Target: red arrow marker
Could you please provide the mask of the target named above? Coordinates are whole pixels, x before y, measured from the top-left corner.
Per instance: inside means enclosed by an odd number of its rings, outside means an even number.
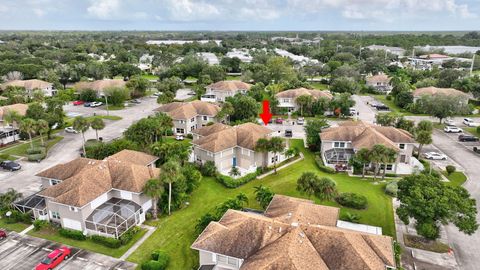
[[[265,125],[266,126],[272,117],[272,114],[270,112],[269,102],[268,100],[264,100],[263,103],[263,111],[260,115]]]

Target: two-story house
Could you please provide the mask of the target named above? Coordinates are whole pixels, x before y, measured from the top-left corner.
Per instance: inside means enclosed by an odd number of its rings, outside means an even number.
[[[275,195],[266,210],[263,214],[233,210],[228,210],[218,222],[211,222],[190,247],[199,252],[200,269],[225,270],[288,269],[306,269],[327,270],[332,269],[353,270],[362,269],[381,270],[396,269],[394,255],[392,237],[384,236],[375,227],[339,221],[339,208],[317,205],[312,201],[279,195]]]
[[[288,112],[292,112],[297,111],[300,107],[296,101],[298,97],[303,96],[310,96],[313,100],[317,100],[323,98],[329,100],[333,99],[333,95],[328,91],[324,91],[312,89],[300,88],[295,89],[291,89],[280,92],[275,95],[279,103],[277,107],[282,108],[287,108]]]
[[[387,75],[383,73],[379,73],[379,74],[371,76],[367,76],[366,79],[366,85],[372,87],[378,92],[388,94],[392,89],[393,88],[390,82],[391,78]]]
[[[269,138],[277,134],[266,127],[252,123],[246,123],[236,126],[230,126],[218,123],[212,125],[201,128],[193,132],[194,140],[192,141],[193,149],[193,158],[195,162],[203,164],[208,161],[213,161],[220,173],[228,175],[233,167],[237,167],[242,175],[256,171],[257,167],[270,166],[275,162],[279,163],[286,159],[283,153],[272,154],[274,153],[261,153],[255,150],[256,143],[261,138]]]
[[[338,164],[342,165],[346,165],[352,156],[359,150],[363,148],[372,149],[374,145],[380,144],[397,151],[397,158],[394,163],[385,165],[387,173],[404,174],[410,174],[416,170],[423,168],[416,158],[412,156],[416,144],[414,138],[410,133],[404,130],[393,127],[378,126],[361,121],[348,121],[341,124],[337,127],[327,128],[320,133],[321,143],[321,156],[324,162],[327,166],[334,167]]]
[[[227,97],[232,97],[239,93],[244,94],[250,89],[252,85],[241,81],[235,80],[230,80],[226,81],[220,81],[206,86],[206,92],[201,98],[202,101],[213,102],[224,102]]]
[[[32,93],[37,90],[41,91],[45,96],[50,97],[56,95],[57,91],[52,83],[36,79],[31,79],[33,80],[14,80],[6,82],[7,83],[2,84],[2,88],[3,90],[7,88],[8,86],[21,87],[25,88],[25,89],[30,96],[34,94]]]
[[[412,92],[413,96],[415,102],[424,96],[431,96],[442,95],[459,99],[459,102],[465,105],[468,104],[469,98],[470,98],[469,94],[466,93],[456,89],[450,88],[439,88],[435,87],[430,87],[418,88]]]
[[[152,206],[152,199],[143,193],[143,187],[148,180],[159,176],[160,170],[154,166],[157,157],[140,152],[128,150],[124,150],[103,160],[96,160],[85,158],[78,158],[69,162],[54,166],[37,174],[41,179],[43,190],[25,199],[15,203],[15,207],[23,212],[30,212],[35,219],[46,220],[58,223],[64,228],[82,231],[86,234],[94,234],[118,238],[127,230],[145,221],[145,214]]]
[[[174,102],[163,105],[153,111],[163,112],[170,116],[173,120],[173,133],[177,135],[184,135],[192,133],[196,129],[200,128],[208,124],[217,122],[216,116],[220,111],[221,109],[218,105],[207,102],[195,100],[197,101],[185,102]]]

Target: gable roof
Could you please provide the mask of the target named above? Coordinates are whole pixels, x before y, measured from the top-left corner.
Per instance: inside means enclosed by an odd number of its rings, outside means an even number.
[[[229,91],[236,92],[242,90],[249,90],[252,86],[252,85],[241,81],[235,80],[227,80],[225,81],[221,81],[211,84],[206,87],[207,89],[211,89],[217,91]]]
[[[221,123],[214,123],[214,124],[196,129],[192,131],[192,134],[196,134],[200,136],[207,136],[211,134],[216,133],[232,127]]]
[[[381,144],[397,151],[399,150],[397,144],[404,143],[415,143],[415,141],[410,133],[404,130],[392,127],[386,127],[374,125],[361,121],[347,121],[342,123],[337,127],[327,128],[320,133],[320,138],[324,141],[343,141],[352,142],[353,148],[358,149],[365,148],[370,149],[377,144]]]
[[[21,115],[21,116],[25,116],[28,108],[28,105],[26,104],[19,103],[15,104],[3,106],[0,107],[0,118],[3,119],[3,117],[6,113],[8,111],[15,111]]]
[[[200,115],[204,115],[212,117],[215,117],[221,109],[219,106],[211,103],[197,100],[189,102],[174,102],[163,105],[153,111],[163,112],[169,115],[172,119],[179,120],[189,119],[196,116]]]
[[[128,191],[136,193],[141,193],[146,182],[152,178],[158,177],[160,173],[159,169],[145,166],[112,158],[107,159],[102,161],[84,158],[79,158],[64,164],[60,164],[41,172],[36,175],[40,177],[62,180],[59,184],[52,186],[40,192],[39,195],[50,198],[54,201],[62,204],[81,207],[87,204],[111,189],[115,189]]]
[[[119,161],[128,162],[134,163],[134,164],[146,166],[158,160],[158,157],[144,153],[144,152],[135,151],[126,149],[123,150],[109,157],[106,158],[109,159],[114,159]]]
[[[439,88],[431,86],[432,87],[417,88],[417,89],[413,91],[413,96],[418,97],[425,95],[444,95],[449,96],[462,97],[469,98],[469,95],[459,90],[451,88]]]
[[[366,77],[366,82],[369,83],[375,83],[380,82],[385,83],[389,83],[391,79],[388,75],[382,73],[375,75]]]
[[[291,98],[296,99],[297,97],[305,95],[310,96],[315,99],[323,98],[332,99],[333,95],[328,91],[324,91],[313,89],[301,88],[297,88],[295,89],[291,89],[280,92],[275,95],[278,98]]]
[[[79,82],[75,84],[73,88],[77,90],[82,90],[91,89],[97,91],[97,92],[104,91],[105,89],[117,87],[122,88],[126,87],[126,83],[128,83],[121,79],[105,79],[103,80],[98,80],[90,82]]]
[[[30,91],[36,89],[42,89],[52,87],[52,83],[36,79],[32,79],[30,80],[14,80],[6,82],[2,85],[2,89],[6,89],[9,86],[24,87],[25,89]]]
[[[192,144],[197,146],[202,149],[212,152],[217,152],[237,146],[248,149],[254,150],[257,141],[261,138],[265,138],[273,132],[265,127],[252,123],[246,123],[233,127],[224,125],[222,126],[217,125],[213,128],[209,126],[200,128],[196,132],[196,134],[207,134],[196,140],[192,141]]]
[[[380,269],[384,270],[386,265],[395,266],[391,237],[371,234],[344,229],[312,223],[306,220],[293,224],[286,223],[267,216],[233,210],[228,210],[219,222],[211,222],[192,245],[193,249],[203,250],[244,260],[241,269],[343,269]],[[275,195],[269,207],[281,208],[284,202],[303,205],[310,204],[315,205],[310,201]],[[318,213],[306,213],[326,210],[310,208],[305,214],[318,216]]]

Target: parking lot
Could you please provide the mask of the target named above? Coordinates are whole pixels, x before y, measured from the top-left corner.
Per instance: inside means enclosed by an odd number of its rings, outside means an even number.
[[[0,241],[0,269],[5,270],[34,269],[37,264],[51,252],[61,246],[60,244],[45,240],[27,236],[21,236],[15,233],[10,233],[7,239]],[[87,251],[76,248],[72,248],[72,253],[70,257],[55,269],[76,270],[80,269],[89,270],[125,269],[132,270],[136,268],[135,264],[99,254],[92,253]]]

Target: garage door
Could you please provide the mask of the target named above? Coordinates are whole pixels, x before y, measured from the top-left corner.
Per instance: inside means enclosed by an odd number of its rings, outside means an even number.
[[[64,218],[62,219],[63,223],[63,226],[70,229],[77,230],[81,231],[82,230],[81,223],[78,221],[72,219]]]

